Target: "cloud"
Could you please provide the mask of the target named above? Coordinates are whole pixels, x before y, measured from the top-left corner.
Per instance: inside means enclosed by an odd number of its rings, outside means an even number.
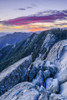
[[[38,12],[40,13],[40,17],[38,13],[34,16],[32,15],[30,16],[20,17],[13,19],[12,19],[5,21],[0,21],[1,24],[8,25],[27,25],[32,23],[36,23],[43,22],[41,23],[46,22],[53,22],[57,20],[67,20],[67,12],[65,11],[46,11],[42,12]],[[41,13],[45,13],[45,15],[41,15]],[[47,14],[46,15],[46,13],[47,13]]]
[[[63,12],[67,14],[67,10],[63,10]]]
[[[39,31],[43,31],[47,29],[44,28],[31,28],[33,29],[29,29],[29,31],[34,32]]]
[[[25,8],[18,8],[18,10],[24,10],[31,9],[33,7],[29,6]]]
[[[24,8],[18,8],[18,10],[27,10]]]
[[[59,10],[50,10],[46,11],[41,11],[36,14],[32,15],[35,16],[41,16],[42,15],[43,16],[56,14],[63,14],[67,15],[67,10],[57,11]]]
[[[27,10],[32,8],[36,6],[35,4],[31,4],[31,5],[25,8],[18,8],[18,10]]]

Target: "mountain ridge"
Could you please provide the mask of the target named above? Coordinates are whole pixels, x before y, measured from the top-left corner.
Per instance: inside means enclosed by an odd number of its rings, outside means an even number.
[[[11,34],[7,34],[4,36],[0,37],[0,49],[4,47],[9,45],[13,45],[21,41],[23,41],[33,33],[27,33],[19,32],[15,32]]]
[[[39,34],[33,34],[25,40],[24,41],[17,44],[14,48],[12,47],[9,48],[9,45],[8,48],[10,52],[6,54],[8,55],[4,57],[1,62],[2,62],[2,64],[0,63],[2,68],[0,74],[1,79],[0,82],[0,99],[3,100],[8,100],[9,97],[9,100],[31,100],[67,100],[67,93],[66,95],[67,87],[67,30],[53,29],[55,30],[45,31],[44,31]],[[7,65],[4,65],[6,64],[2,61],[5,61]],[[5,49],[6,51],[4,52],[7,52],[7,49]],[[21,63],[18,62],[22,61],[21,62]],[[10,62],[9,60],[10,58]],[[34,92],[35,90],[35,94]]]

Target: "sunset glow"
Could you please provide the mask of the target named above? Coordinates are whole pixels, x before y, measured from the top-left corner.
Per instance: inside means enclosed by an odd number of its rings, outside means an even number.
[[[32,3],[32,0],[29,0],[29,2],[26,0],[12,0],[10,3],[9,0],[6,0],[6,3],[5,0],[1,0],[0,3],[0,14],[1,12],[0,21],[0,32],[11,32],[18,31],[25,32],[23,31],[27,32],[31,31],[32,32],[37,31],[41,31],[50,29],[55,28],[67,28],[67,9],[66,11],[67,6],[66,5],[67,1],[66,0],[62,1],[64,0],[56,0],[56,2],[53,0],[52,1],[51,3],[50,0],[46,1],[48,0],[36,0],[36,1],[34,0]],[[16,1],[16,5],[15,7],[15,3]],[[62,6],[63,4],[63,8],[62,10]],[[3,5],[4,3],[4,7]],[[38,2],[40,3],[37,3]]]

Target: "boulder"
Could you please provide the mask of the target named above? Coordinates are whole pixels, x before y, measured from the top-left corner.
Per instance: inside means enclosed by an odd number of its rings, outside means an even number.
[[[35,79],[33,79],[32,83],[35,85],[42,86],[40,85],[44,85],[44,83],[43,72],[40,70],[37,75]]]
[[[49,70],[45,70],[43,73],[44,77],[44,79],[48,79],[46,78],[50,77],[50,71]]]
[[[40,69],[41,70],[45,70],[44,67],[45,61],[43,59],[42,61],[40,57],[36,58],[36,60],[29,66],[28,70],[28,74],[29,78],[28,76],[29,81],[32,81],[36,76]]]
[[[42,84],[41,87],[40,86],[38,90],[40,94],[45,91],[45,88]]]
[[[3,95],[0,97],[0,100],[37,100],[39,96],[39,93],[33,84],[28,82],[22,82],[24,83],[20,83],[15,86]]]
[[[66,100],[67,100],[67,82],[63,83],[60,87],[61,89],[60,94],[64,96]]]
[[[54,93],[59,92],[59,81],[57,79],[49,78],[46,80],[46,88],[49,93],[50,95],[50,93]]]
[[[45,69],[49,71],[51,76],[53,76],[57,73],[58,69],[57,70],[57,65],[52,62],[48,61],[46,61],[45,65]]]
[[[67,67],[65,68],[66,67],[63,68],[58,72],[56,76],[60,83],[61,84],[67,81]]]
[[[46,90],[44,90],[41,94],[38,100],[48,100],[48,94]]]
[[[44,60],[42,60],[40,66],[39,64],[39,69],[43,71],[47,70],[46,69],[45,65],[46,61]]]
[[[65,100],[65,98],[61,95],[53,93],[49,96],[49,100]]]

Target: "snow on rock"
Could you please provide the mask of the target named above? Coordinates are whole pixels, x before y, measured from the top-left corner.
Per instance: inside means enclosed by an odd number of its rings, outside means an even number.
[[[67,67],[65,68],[66,67],[62,68],[59,72],[58,74],[57,72],[56,78],[60,81],[58,82],[63,83],[67,81]]]
[[[39,93],[33,84],[28,82],[22,82],[24,83],[19,83],[19,84],[15,86],[3,95],[0,97],[0,100],[37,100],[39,96]]]
[[[46,88],[41,94],[38,100],[48,100],[48,94],[46,90]]]
[[[53,93],[49,96],[49,100],[65,100],[65,98],[61,95]]]
[[[52,62],[56,64],[58,69],[58,73],[56,75],[57,80],[58,79],[60,83],[63,83],[67,81],[67,40],[63,40],[61,41],[60,41],[53,46],[48,55],[46,59],[48,61]]]
[[[35,79],[34,78],[32,82],[35,86],[36,85],[40,86],[44,84],[43,72],[40,70],[37,75]]]
[[[42,56],[42,58],[46,57],[46,56],[48,52],[52,46],[56,41],[57,39],[55,35],[53,34],[47,34],[43,43],[41,47],[41,51],[45,50],[46,49],[45,55],[44,53]]]
[[[26,71],[31,63],[32,61],[32,56],[29,56],[24,58],[12,65],[7,68],[0,73],[0,95],[1,95],[8,90],[13,87],[13,86],[17,84],[21,81],[23,81],[23,78],[25,77],[23,77],[26,72]]]
[[[53,34],[47,34],[47,36],[46,36],[41,48],[44,49],[44,48],[48,48],[56,42],[56,36]]]
[[[41,57],[38,57],[38,59],[37,57],[33,63],[33,64],[36,68],[40,68],[39,67],[43,62],[44,61],[39,58]]]
[[[58,71],[57,66],[57,65],[52,62],[48,61],[46,61],[45,65],[45,69],[50,71],[50,74],[54,76],[57,72]]]
[[[49,78],[46,80],[46,88],[49,93],[54,93],[59,92],[59,81],[57,79]]]
[[[34,66],[36,65],[31,64],[33,65],[29,65],[31,66],[29,67],[27,73],[29,74],[27,74],[29,81],[32,81],[34,79],[38,72],[38,69]]]
[[[62,69],[62,68],[67,66],[67,60],[66,62],[67,56],[66,57],[67,53],[67,48],[66,50],[67,46],[67,40],[64,40],[60,41],[53,46],[48,55],[46,59],[47,60],[51,62],[55,62],[53,63],[57,64],[57,66],[59,70]]]
[[[39,57],[29,66],[28,70],[28,74],[29,78],[28,77],[29,81],[32,81],[36,76],[40,69],[40,68],[44,62],[45,61],[41,60]]]
[[[65,100],[67,100],[67,82],[64,83],[60,86],[61,90],[60,94],[64,96],[65,98]]]
[[[10,66],[0,73],[0,92],[1,96],[4,92],[6,92],[0,99],[3,100],[67,100],[67,93],[66,95],[67,87],[67,40],[63,40],[58,42],[52,47],[52,48],[48,54],[46,60],[42,59],[42,54],[40,57],[36,58],[34,62],[32,62],[32,56],[29,56],[23,59],[22,59],[16,63]],[[48,34],[45,39],[42,46],[41,45],[41,50],[47,48],[49,50],[52,45],[53,45],[52,42],[55,43],[56,39],[54,35]],[[22,81],[29,81],[29,82],[25,82],[18,84],[18,83]],[[30,81],[32,83],[29,83]],[[8,92],[5,91],[9,90],[8,91]],[[46,86],[46,90],[45,88]],[[48,97],[49,95],[49,99]],[[16,85],[17,84],[19,85]],[[61,94],[58,94],[59,93]]]
[[[39,86],[38,89],[40,93],[40,94],[44,92],[45,90],[45,88],[42,84],[40,88]]]
[[[48,79],[46,78],[50,77],[50,71],[49,70],[45,70],[43,74],[44,75],[44,79]]]

